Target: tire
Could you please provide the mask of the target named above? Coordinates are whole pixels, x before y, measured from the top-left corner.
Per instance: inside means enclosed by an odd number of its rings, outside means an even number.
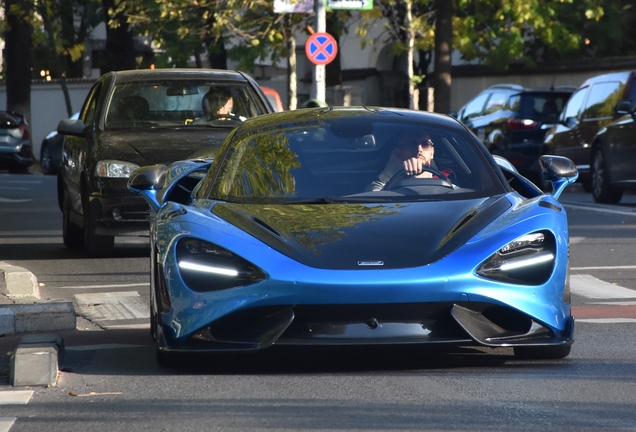
[[[84,246],[84,233],[82,229],[70,221],[70,204],[66,195],[64,195],[62,208],[63,218],[63,242],[66,247],[72,249],[80,248]]]
[[[621,200],[623,192],[622,190],[612,187],[609,180],[609,170],[606,164],[602,148],[599,146],[594,149],[592,156],[592,162],[590,167],[591,173],[591,180],[592,188],[591,192],[595,202],[600,203],[612,204],[617,203]]]
[[[51,156],[51,151],[48,143],[43,143],[42,148],[40,154],[40,163],[41,169],[43,174],[48,175],[53,175],[57,173],[57,169],[53,166]]]
[[[114,236],[102,235],[96,234],[96,223],[90,210],[90,206],[86,201],[84,204],[84,249],[85,255],[91,258],[103,258],[112,257],[114,254]]]
[[[516,358],[521,359],[546,360],[562,359],[566,357],[570,354],[571,349],[571,345],[558,345],[554,346],[534,346],[514,347],[514,354]]]

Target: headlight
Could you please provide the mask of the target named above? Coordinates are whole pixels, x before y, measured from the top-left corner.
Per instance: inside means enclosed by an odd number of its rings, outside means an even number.
[[[114,160],[103,160],[98,162],[95,169],[95,173],[97,177],[121,178],[128,178],[135,169],[139,168],[139,166],[135,164],[127,162]]]
[[[252,264],[226,249],[205,241],[194,239],[181,239],[177,245],[176,250],[176,256],[180,274],[185,284],[192,290],[202,292],[215,291],[253,284],[265,279],[264,273]]]
[[[507,244],[494,254],[480,266],[477,272],[479,276],[504,282],[529,285],[538,285],[547,281],[551,274],[553,269],[556,251],[555,240],[552,234],[548,232],[538,232],[525,235]]]

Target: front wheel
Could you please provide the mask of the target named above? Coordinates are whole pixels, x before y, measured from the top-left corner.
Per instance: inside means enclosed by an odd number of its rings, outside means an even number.
[[[553,346],[547,345],[549,346],[532,346],[514,347],[514,354],[516,358],[520,359],[547,360],[562,359],[566,357],[570,354],[571,349],[571,345],[561,345]]]
[[[594,200],[599,203],[606,203],[610,204],[617,203],[621,200],[623,192],[622,190],[612,187],[609,180],[609,171],[604,157],[604,153],[601,147],[596,147],[592,155],[591,172],[591,190]]]
[[[67,248],[76,249],[84,246],[84,233],[81,228],[70,221],[70,205],[69,200],[66,194],[64,194],[62,207],[63,219],[63,243]]]
[[[52,175],[56,173],[57,169],[53,166],[52,155],[50,147],[46,142],[41,149],[40,158],[40,163],[41,169],[43,174],[48,175]]]
[[[114,256],[114,236],[100,235],[96,233],[96,223],[90,210],[90,206],[87,202],[85,205],[84,218],[84,251],[87,256],[93,258],[102,258]]]

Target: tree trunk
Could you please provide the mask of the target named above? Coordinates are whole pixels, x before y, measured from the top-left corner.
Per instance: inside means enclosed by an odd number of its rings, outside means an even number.
[[[53,55],[53,64],[56,70],[56,74],[60,81],[67,110],[68,117],[73,116],[73,111],[69,92],[66,80],[66,76],[67,72],[63,66],[61,57],[57,50],[56,36],[53,30],[47,8],[47,4],[43,2],[40,12],[43,21],[44,27],[48,37],[49,47]]]
[[[333,60],[325,66],[325,87],[333,87],[342,85],[341,57],[341,51],[338,49],[337,53]],[[332,17],[331,19],[326,21],[326,32],[335,38],[339,49],[339,37],[337,30],[337,26],[338,22],[336,17]]]
[[[18,4],[19,0],[5,0],[5,15],[9,29],[4,35],[5,45],[4,51],[6,70],[6,90],[7,94],[6,109],[21,114],[29,126],[31,123],[31,81],[32,77],[30,52],[32,48],[32,29],[26,17],[10,12],[11,5]]]
[[[407,0],[406,3],[405,27],[407,28],[407,45],[408,49],[407,54],[407,70],[409,94],[409,109],[418,109],[419,105],[419,90],[415,87],[413,79],[414,75],[414,59],[415,33],[413,28],[412,9],[412,0]]]
[[[288,76],[288,109],[293,110],[297,109],[297,67],[296,46],[296,42],[294,36],[293,31],[286,31],[286,36],[288,40],[288,60],[287,64]],[[288,25],[288,29],[292,29],[292,25]]]
[[[114,16],[110,16],[109,14],[115,6],[114,0],[102,0],[106,22],[113,20],[117,23],[116,27],[106,26],[106,33],[107,37],[106,48],[106,65],[102,73],[112,71],[136,69],[136,64],[134,40],[133,34],[130,30],[125,14],[118,14]]]
[[[436,0],[435,38],[434,79],[434,112],[447,114],[450,110],[451,85],[452,47],[452,32],[453,2],[449,0]]]
[[[208,50],[208,56],[209,60],[210,68],[227,70],[227,53],[226,49],[224,45],[224,39],[220,38],[216,44],[211,46]]]

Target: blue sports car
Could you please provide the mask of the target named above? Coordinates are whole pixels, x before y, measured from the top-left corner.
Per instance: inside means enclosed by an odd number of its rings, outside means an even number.
[[[139,168],[129,177],[129,189],[144,196],[151,207],[151,331],[157,342],[157,358],[160,365],[171,366],[185,351],[229,352],[262,350],[273,345],[319,345],[438,344],[449,346],[511,347],[518,358],[557,359],[569,355],[574,331],[569,288],[569,239],[566,212],[557,200],[564,188],[579,176],[571,160],[556,156],[541,156],[542,174],[553,183],[553,193],[545,193],[518,173],[504,158],[493,157],[470,131],[452,117],[411,110],[367,107],[323,107],[263,115],[249,119],[232,131],[216,156]]]

